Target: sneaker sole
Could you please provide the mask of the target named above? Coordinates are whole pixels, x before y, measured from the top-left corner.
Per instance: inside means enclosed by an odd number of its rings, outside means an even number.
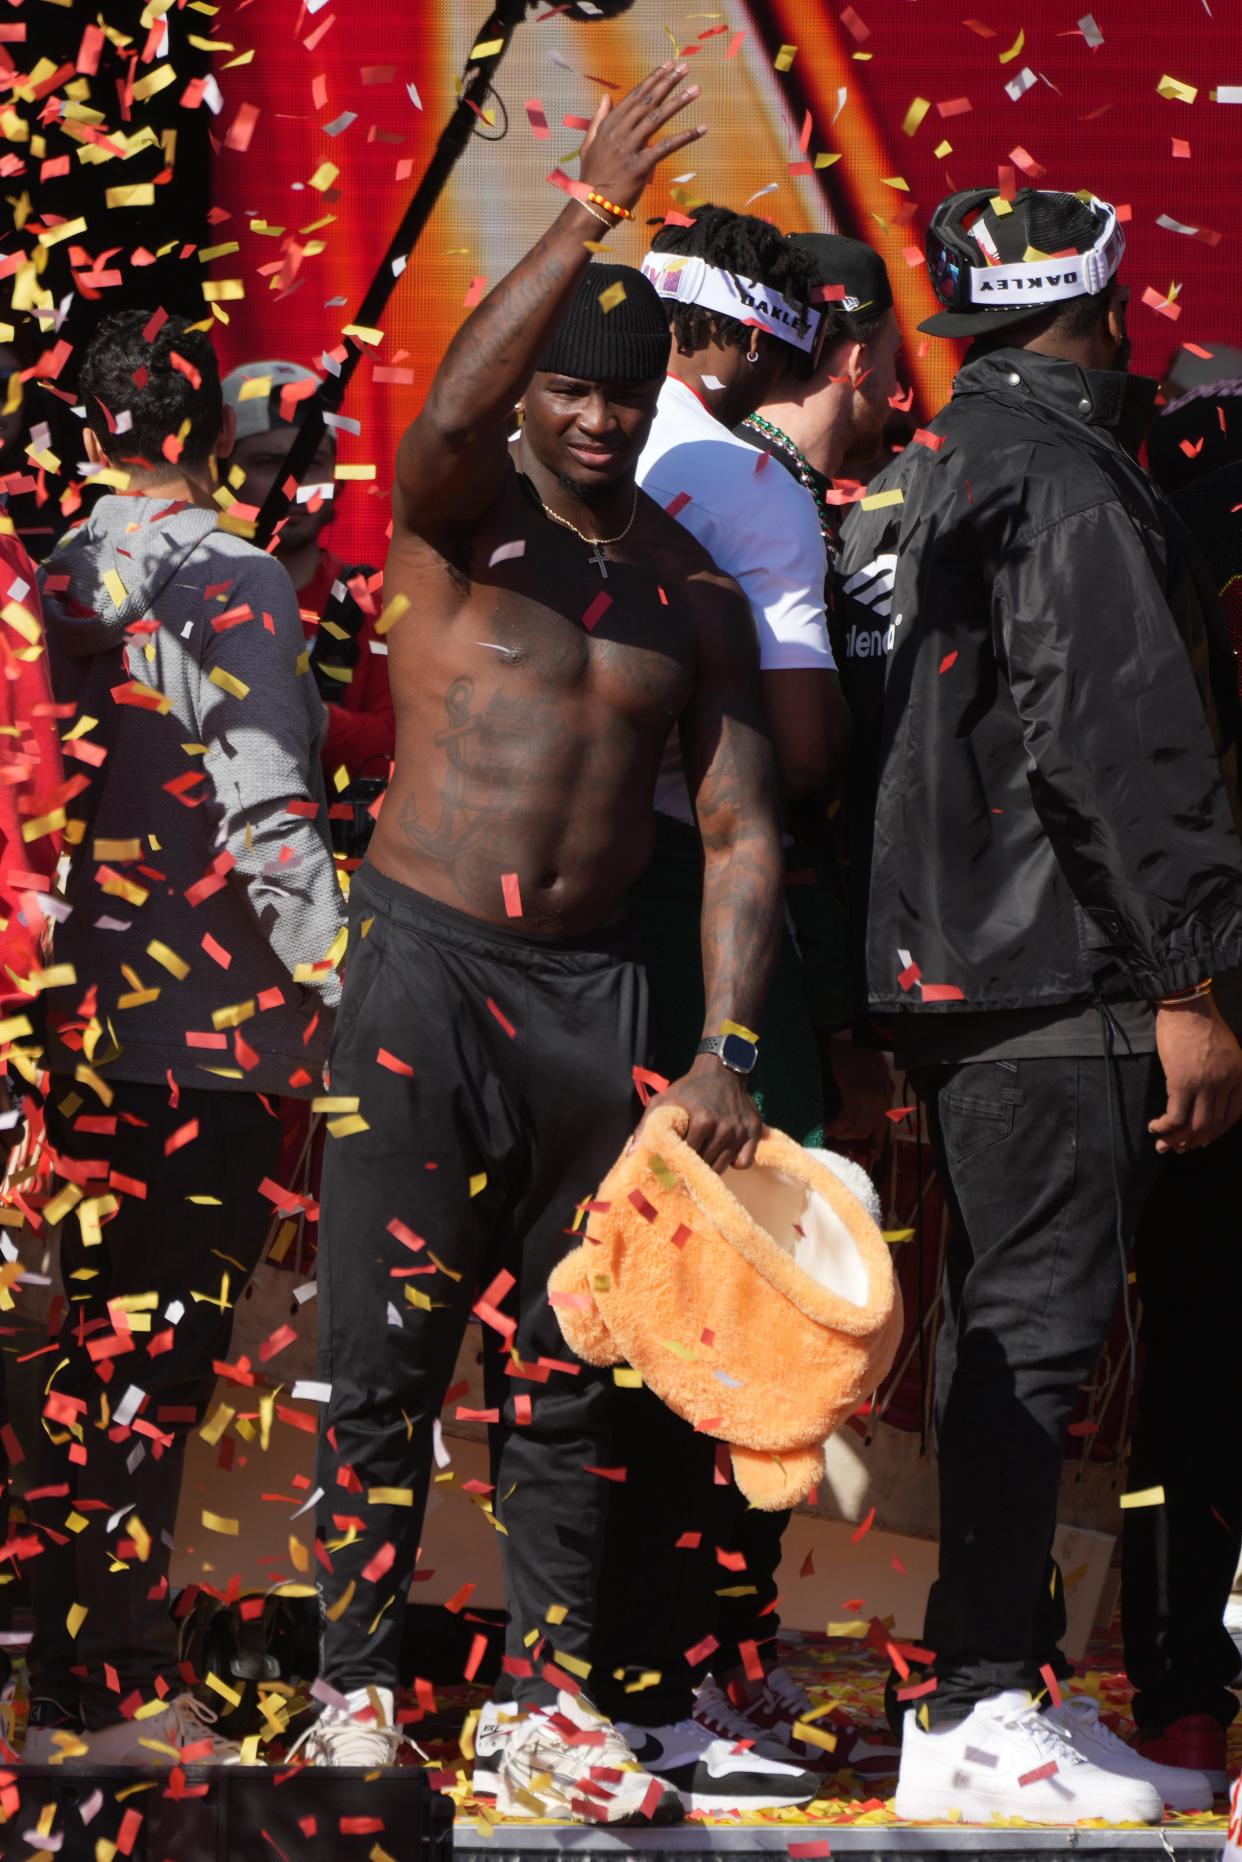
[[[573,1811],[567,1801],[561,1800],[540,1812],[532,1811],[528,1805],[513,1798],[502,1781],[498,1780],[495,1795],[497,1815],[514,1820],[534,1820],[538,1817],[585,1826],[628,1827],[664,1827],[682,1822],[685,1814],[685,1802],[674,1789],[666,1785],[663,1796],[650,1816],[632,1811],[615,1817],[589,1817]]]
[[[1026,1794],[1001,1795],[968,1809],[963,1806],[963,1794],[946,1788],[924,1787],[902,1790],[900,1786],[893,1801],[893,1813],[903,1821],[942,1821],[951,1818],[960,1822],[987,1825],[994,1817],[1016,1818],[1032,1824],[1070,1825],[1089,1819],[1099,1819],[1110,1822],[1159,1824],[1162,1813],[1145,1814],[1135,1809],[1132,1814],[1108,1813],[1083,1805],[1049,1806],[1036,1812],[1021,1798]]]
[[[675,1787],[690,1814],[711,1815],[732,1812],[739,1814],[761,1811],[803,1808],[815,1799],[817,1792],[801,1792],[795,1795],[764,1794],[755,1796],[740,1796],[735,1792],[701,1792]]]
[[[498,1789],[498,1770],[490,1767],[481,1768],[476,1764],[471,1781],[471,1794],[476,1798],[496,1798]]]

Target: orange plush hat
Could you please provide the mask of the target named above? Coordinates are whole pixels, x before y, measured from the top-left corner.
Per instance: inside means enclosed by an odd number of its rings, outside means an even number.
[[[889,1371],[901,1332],[901,1302],[888,1251],[871,1207],[878,1208],[868,1178],[850,1161],[805,1149],[778,1131],[765,1131],[753,1168],[717,1175],[684,1141],[688,1115],[672,1106],[651,1113],[633,1150],[621,1156],[600,1188],[583,1243],[556,1268],[548,1287],[568,1345],[590,1364],[630,1363],[664,1402],[697,1428],[729,1444],[736,1484],[756,1507],[779,1510],[806,1497],[823,1473],[823,1444]],[[841,1179],[852,1174],[859,1194]]]

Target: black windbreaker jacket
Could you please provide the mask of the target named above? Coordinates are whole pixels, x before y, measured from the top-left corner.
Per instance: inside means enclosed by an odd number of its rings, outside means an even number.
[[[1174,992],[1242,961],[1242,849],[1237,830],[1237,677],[1219,629],[1210,582],[1174,511],[1122,445],[1126,423],[1153,385],[1007,347],[966,361],[948,406],[874,483],[844,525],[833,642],[856,729],[848,788],[851,880],[872,1011],[1032,1008]]]

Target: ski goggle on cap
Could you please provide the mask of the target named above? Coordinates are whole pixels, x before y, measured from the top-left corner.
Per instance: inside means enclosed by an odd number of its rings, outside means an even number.
[[[1125,251],[1125,236],[1114,207],[1100,199],[1034,189],[1020,189],[1009,202],[999,200],[993,188],[960,191],[943,201],[934,212],[924,244],[931,287],[944,308],[918,325],[931,334],[970,338],[997,330],[1053,304],[1101,291],[1117,271]],[[1087,249],[1068,226],[1085,205],[1094,222],[1094,236]]]

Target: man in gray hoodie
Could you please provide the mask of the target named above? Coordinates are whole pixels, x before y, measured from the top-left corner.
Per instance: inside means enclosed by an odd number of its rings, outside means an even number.
[[[69,869],[51,960],[66,978],[47,992],[48,1130],[65,1185],[60,1259],[69,1301],[33,1458],[34,1518],[45,1548],[30,1564],[35,1616],[28,1760],[85,1742],[94,1764],[237,1759],[179,1676],[167,1578],[186,1435],[202,1418],[229,1341],[232,1311],[260,1255],[273,1208],[282,1127],[268,1096],[320,1090],[338,980],[342,914],[318,754],[325,709],[310,676],[294,590],[284,568],[221,523],[215,456],[227,454],[233,434],[210,341],[180,320],[130,310],[104,321],[82,365],[88,455],[115,488],[61,544],[40,574],[55,696],[73,712],[64,725]]]

